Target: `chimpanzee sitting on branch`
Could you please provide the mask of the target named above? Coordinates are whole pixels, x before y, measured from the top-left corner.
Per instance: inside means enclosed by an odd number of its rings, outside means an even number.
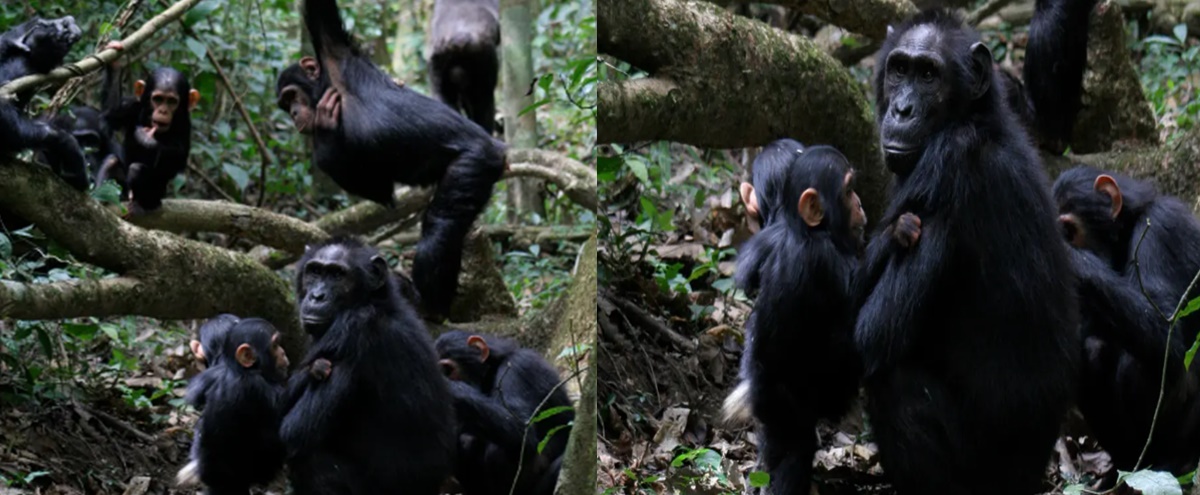
[[[569,398],[561,387],[558,372],[535,351],[523,348],[508,339],[453,330],[439,336],[436,343],[442,371],[449,381],[459,422],[459,447],[455,475],[466,495],[507,495],[515,485],[515,494],[553,495],[568,437],[567,425],[575,418]],[[557,408],[567,408],[532,424],[528,423],[536,415]],[[537,445],[549,435],[550,439],[540,454]]]
[[[344,28],[335,0],[305,0],[305,20],[318,58],[306,58],[284,70],[277,83],[278,105],[291,115],[299,132],[313,134],[315,163],[346,191],[384,205],[393,205],[394,184],[437,185],[437,190],[422,219],[422,232],[412,273],[426,311],[436,319],[446,315],[457,290],[464,239],[474,221],[487,206],[494,184],[501,178],[505,168],[505,148],[486,131],[443,104],[397,84],[360,51]]]

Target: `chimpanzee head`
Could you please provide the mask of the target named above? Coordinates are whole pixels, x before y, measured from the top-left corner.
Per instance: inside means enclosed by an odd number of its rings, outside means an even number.
[[[190,342],[190,347],[198,362],[211,366],[215,366],[220,358],[229,332],[241,319],[231,314],[221,314],[206,322],[199,328],[198,337]]]
[[[888,28],[888,35],[878,56],[875,75],[876,115],[885,162],[892,172],[902,176],[911,173],[932,137],[950,125],[968,118],[973,114],[973,103],[987,95],[992,85],[993,67],[991,52],[979,39],[978,34],[966,27],[956,15],[942,8],[919,13],[898,29]]]
[[[374,303],[377,298],[395,296],[396,289],[387,263],[377,251],[358,240],[348,237],[336,237],[315,247],[309,247],[300,262],[297,277],[297,297],[299,304],[301,322],[307,332],[318,338],[325,333],[338,316],[344,312]]]
[[[1063,172],[1054,183],[1053,194],[1059,209],[1059,220],[1065,239],[1073,246],[1091,251],[1115,267],[1124,267],[1128,247],[1130,227],[1148,204],[1156,198],[1156,191],[1148,184],[1115,174],[1107,173],[1088,166],[1079,166]]]
[[[32,19],[14,27],[0,36],[0,59],[7,60],[19,57],[24,59],[32,72],[45,73],[62,64],[71,47],[81,38],[82,34],[72,15],[61,18],[48,20],[37,18]]]
[[[435,346],[439,356],[439,366],[444,376],[450,380],[465,382],[487,393],[501,357],[511,352],[516,345],[508,340],[493,336],[469,333],[461,330],[450,330],[440,335],[436,341]]]
[[[222,366],[229,366],[234,369],[260,372],[270,382],[282,382],[286,377],[289,361],[279,341],[279,334],[269,322],[260,318],[241,319],[231,314],[221,314],[205,323],[201,328],[199,333],[200,341],[191,341],[191,347],[197,358],[211,367]]]
[[[164,133],[174,131],[178,133],[190,133],[190,112],[195,108],[201,97],[199,91],[191,88],[188,79],[180,72],[170,67],[163,67],[154,70],[146,80],[136,80],[134,87],[134,95],[141,100],[142,113],[139,117],[139,125],[154,128],[156,133]]]
[[[741,198],[753,226],[760,228],[766,225],[779,214],[778,209],[784,207],[782,195],[783,189],[788,177],[789,168],[804,150],[804,145],[795,140],[784,138],[769,143],[755,159],[753,164],[751,182],[742,182],[739,189]]]
[[[799,154],[788,172],[788,179],[783,191],[784,205],[796,205],[782,211],[795,228],[813,233],[828,232],[835,244],[847,250],[860,248],[864,241],[864,233],[867,220],[860,199],[855,190],[855,173],[848,161],[838,150],[829,146],[812,146]]]
[[[303,57],[299,63],[293,64],[284,70],[280,75],[277,81],[277,103],[279,108],[289,113],[298,131],[305,134],[311,133],[313,129],[314,110],[318,99],[317,88],[320,75],[320,67],[316,59],[309,57]]]

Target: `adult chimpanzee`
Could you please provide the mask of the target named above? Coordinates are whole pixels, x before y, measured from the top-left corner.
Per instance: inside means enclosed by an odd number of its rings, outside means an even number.
[[[204,411],[196,426],[189,464],[178,473],[177,480],[180,484],[191,483],[196,477],[207,486],[209,495],[248,494],[252,485],[269,483],[283,466],[284,448],[279,436],[281,413],[279,408],[289,361],[278,341],[279,335],[271,324],[259,318],[239,319],[231,315],[220,315],[201,327],[199,339],[191,344],[198,360],[208,363],[208,368],[190,381],[187,397],[188,403]]]
[[[886,165],[895,175],[894,193],[880,225],[891,225],[905,212],[913,212],[921,221],[920,242],[905,252],[884,235],[871,240],[857,283],[861,306],[854,337],[864,362],[870,415],[885,470],[900,494],[987,493],[1018,494],[1036,492],[1060,423],[1071,404],[1079,360],[1078,315],[1071,264],[1054,220],[1048,182],[1034,149],[1000,94],[990,52],[975,33],[949,11],[938,9],[920,13],[887,36],[878,58],[875,80],[877,116]],[[1004,473],[981,484],[978,472]]]
[[[191,129],[190,113],[199,101],[201,94],[191,87],[185,75],[173,68],[163,67],[152,71],[147,79],[137,80],[134,85],[134,96],[106,113],[111,127],[125,131],[124,160],[114,167],[106,167],[97,174],[96,183],[101,183],[111,177],[125,175],[124,184],[131,200],[131,214],[159,209],[169,184],[177,175],[185,170],[190,151]],[[119,173],[111,168],[120,168]]]
[[[1186,205],[1174,198],[1158,195],[1150,184],[1082,165],[1062,173],[1053,187],[1067,241],[1079,250],[1075,254],[1080,284],[1086,362],[1079,406],[1100,444],[1110,453],[1116,469],[1133,471],[1149,434],[1160,390],[1164,352],[1168,358],[1167,387],[1143,467],[1179,473],[1194,470],[1200,451],[1200,372],[1195,367],[1190,371],[1183,368],[1183,357],[1200,330],[1200,317],[1192,315],[1178,321],[1168,343],[1169,317],[1200,266],[1200,226]],[[1186,298],[1197,297],[1196,290]]]
[[[525,427],[535,415],[554,408],[572,406],[565,392],[558,384],[560,380],[557,371],[534,351],[520,347],[507,339],[452,330],[439,336],[436,345],[443,373],[449,380],[459,423],[460,438],[455,474],[466,495],[507,495],[515,484],[515,493],[534,495],[553,495],[568,438],[567,425],[575,418],[572,411],[562,411]],[[537,446],[549,434],[549,440],[540,454]]]
[[[69,113],[60,114],[51,121],[51,125],[72,135],[83,150],[88,170],[93,177],[97,176],[102,168],[110,168],[121,162],[121,157],[123,153],[121,145],[115,139],[114,134],[101,111],[91,106],[81,105],[72,108]]]
[[[0,156],[9,155],[30,148],[41,150],[56,174],[77,190],[86,190],[88,185],[84,156],[77,143],[70,133],[57,129],[45,122],[28,118],[22,113],[33,95],[34,88],[16,94],[16,99],[10,102],[0,101]],[[14,27],[0,36],[0,85],[30,74],[44,74],[61,64],[72,46],[81,38],[81,31],[71,15],[59,19],[47,20],[35,18]]]
[[[1054,153],[1062,153],[1070,142],[1075,119],[1081,107],[1082,85],[1087,56],[1089,16],[1097,0],[1036,0],[1034,16],[1031,21],[1024,65],[1024,78],[1036,137],[1042,147]]]
[[[431,86],[438,99],[457,110],[464,110],[469,118],[491,134],[495,124],[495,106],[494,97],[499,71],[499,59],[496,48],[501,40],[498,13],[498,0],[436,0],[434,7],[429,39],[432,52],[429,65]]]
[[[753,415],[759,424],[759,463],[771,476],[770,491],[776,495],[809,493],[813,453],[817,448],[814,428],[819,418],[840,418],[858,391],[858,362],[851,341],[854,318],[851,278],[855,268],[866,219],[853,186],[854,174],[845,158],[834,147],[816,146],[806,149],[778,146],[766,149],[756,164],[765,160],[787,162],[785,182],[779,184],[781,200],[763,214],[773,220],[740,248],[737,278],[740,287],[759,289],[747,327],[754,331],[742,360],[748,363],[749,396]]]
[[[298,495],[374,494],[389,493],[435,494],[446,477],[451,474],[455,437],[452,402],[446,381],[439,376],[436,355],[428,334],[412,308],[400,298],[386,262],[377,251],[354,239],[339,237],[309,249],[299,263],[296,283],[300,317],[304,328],[314,339],[301,367],[306,368],[324,359],[333,365],[329,373],[319,373],[319,364],[310,372],[291,375],[281,435],[288,449],[291,483]]]
[[[281,73],[277,87],[280,108],[290,112],[299,131],[314,133],[314,162],[347,191],[384,205],[392,205],[394,182],[416,185],[438,184],[437,191],[422,220],[422,232],[412,273],[426,311],[435,318],[445,316],[456,293],[464,239],[476,217],[486,208],[494,183],[500,179],[505,167],[504,146],[480,127],[443,104],[396,84],[357,49],[342,24],[335,0],[305,0],[305,19],[318,59],[305,59]]]

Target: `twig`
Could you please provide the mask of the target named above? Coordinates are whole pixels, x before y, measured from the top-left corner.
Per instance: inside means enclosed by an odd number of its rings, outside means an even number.
[[[124,431],[145,442],[153,444],[156,439],[152,436],[140,431],[127,423],[103,411],[99,410],[83,405],[83,408],[92,414],[104,420],[110,424]]]
[[[79,77],[70,80],[54,95],[50,103],[48,111],[48,115],[55,115],[59,110],[76,96],[85,82],[85,78]],[[116,15],[113,24],[113,29],[122,29],[128,22],[141,4],[143,0],[132,0]],[[95,49],[100,49],[104,47],[110,39],[111,32],[102,34],[95,44]]]
[[[193,38],[205,47],[206,57],[215,69],[227,91],[232,98],[236,107],[247,125],[258,149],[261,157],[260,180],[260,192],[256,206],[263,206],[267,192],[266,180],[267,170],[273,161],[269,148],[267,147],[240,97],[235,91],[234,87],[210,48],[190,27],[189,28],[180,17],[179,21],[183,28],[185,34]],[[167,0],[159,0],[160,4],[167,5]]]
[[[212,179],[202,170],[189,160],[188,167],[189,171],[193,172],[215,191],[231,203],[238,203],[240,202],[225,191]]]
[[[1133,255],[1133,262],[1135,271],[1135,275],[1138,281],[1142,294],[1164,321],[1170,322],[1171,318],[1164,313],[1153,298],[1149,294],[1144,284],[1140,267],[1139,253],[1143,242],[1147,234],[1151,227],[1151,222],[1148,217],[1146,220],[1146,229],[1144,229],[1135,248]]]
[[[624,313],[633,317],[633,318],[639,326],[646,327],[657,331],[673,343],[686,350],[693,350],[697,347],[692,341],[677,333],[666,325],[660,322],[640,308],[628,301],[611,294],[607,298],[620,309]]]
[[[985,18],[990,16],[1009,4],[1013,0],[989,0],[987,3],[969,14],[966,19],[967,23],[973,26],[976,25]]]
[[[37,74],[25,76],[12,81],[0,88],[0,98],[11,99],[21,92],[32,89],[44,84],[57,83],[75,77],[79,77],[98,70],[116,59],[120,53],[117,49],[106,49],[88,56],[77,62],[59,67],[46,74]],[[121,41],[125,49],[138,46],[165,25],[179,18],[202,0],[181,0],[162,13],[146,22],[142,27]]]

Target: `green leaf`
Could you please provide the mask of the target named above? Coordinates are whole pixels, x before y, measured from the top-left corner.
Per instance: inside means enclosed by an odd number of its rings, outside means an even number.
[[[23,478],[24,483],[28,484],[37,479],[38,478],[46,476],[51,473],[48,471],[35,471],[31,472]]]
[[[648,172],[646,163],[640,157],[630,156],[625,160],[625,164],[629,167],[631,173],[635,175],[642,184],[649,184]]]
[[[121,342],[120,335],[120,331],[119,327],[113,324],[109,323],[101,323],[100,326],[100,330],[113,341],[117,342]]]
[[[749,477],[750,487],[757,488],[767,487],[770,481],[770,476],[768,473],[760,471],[755,471],[750,473]]]
[[[1200,309],[1200,297],[1190,300],[1186,306],[1180,310],[1175,319],[1178,320],[1183,318],[1187,316]]]
[[[1138,490],[1144,495],[1182,495],[1183,491],[1179,483],[1172,474],[1166,472],[1143,470],[1126,474],[1121,477],[1122,481],[1131,488]]]
[[[1086,486],[1082,484],[1074,484],[1068,486],[1064,488],[1063,493],[1065,495],[1083,495],[1085,492]]]
[[[1143,41],[1143,43],[1148,44],[1160,44],[1174,46],[1180,46],[1180,42],[1176,39],[1160,35],[1155,35],[1147,37]]]
[[[532,419],[532,423],[537,423],[547,418],[566,412],[574,410],[569,406],[559,406],[544,410],[538,414]]]
[[[249,183],[250,179],[248,172],[235,164],[229,163],[223,164],[223,169],[228,176],[234,181],[239,190],[245,190]]]
[[[596,166],[597,168],[597,180],[603,182],[610,182],[616,179],[616,173],[620,170],[623,160],[619,157],[598,157]]]
[[[734,279],[730,277],[731,278],[725,278],[719,279],[711,284],[712,288],[722,293],[728,293],[733,287],[734,283]]]
[[[103,204],[120,204],[120,188],[114,180],[110,180],[91,191],[91,196]]]
[[[550,87],[553,82],[553,74],[545,74],[539,78],[538,85],[543,91],[548,93]]]
[[[1190,366],[1198,349],[1200,349],[1200,335],[1198,335],[1196,340],[1192,344],[1187,353],[1186,351],[1184,365],[1185,363],[1185,368],[1190,370]]]
[[[190,27],[206,18],[218,9],[224,4],[224,0],[204,0],[198,4],[187,12],[184,17],[184,24]]]
[[[43,352],[47,359],[53,359],[54,355],[54,350],[49,335],[46,331],[45,328],[39,325],[36,329],[37,338]]]
[[[193,38],[186,38],[185,43],[190,51],[195,55],[198,60],[204,60],[207,50],[204,44]]]
[[[1188,26],[1182,23],[1177,25],[1173,29],[1173,33],[1181,45],[1186,43],[1187,36],[1188,32]]]
[[[93,324],[62,323],[61,327],[65,333],[75,338],[87,341],[94,339],[100,328],[98,324]]]
[[[10,239],[2,232],[0,232],[0,259],[7,259],[11,258],[12,254],[12,244]]]
[[[564,350],[557,356],[555,358],[556,361],[581,355],[591,349],[591,345],[587,344],[579,344],[562,349]]]
[[[570,424],[556,426],[548,431],[544,438],[541,440],[537,446],[537,452],[540,454],[556,432],[565,428],[570,427]]]

